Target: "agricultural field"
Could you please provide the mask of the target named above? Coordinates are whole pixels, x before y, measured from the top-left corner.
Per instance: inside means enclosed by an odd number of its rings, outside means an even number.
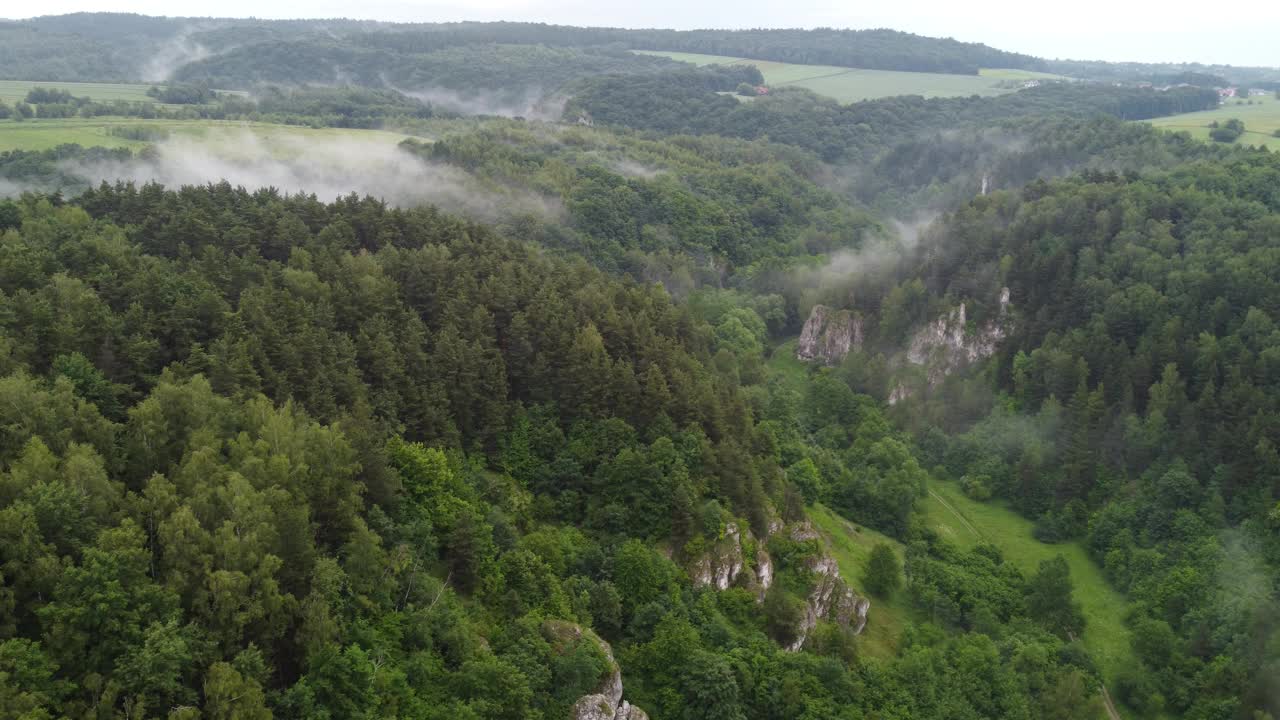
[[[1062,79],[1058,76],[1021,70],[985,69],[977,76],[843,68],[832,66],[794,64],[704,54],[651,51],[634,51],[642,54],[657,55],[697,65],[722,64],[751,64],[760,69],[769,87],[793,86],[804,87],[844,103],[900,95],[921,95],[926,97],[977,96],[992,96],[1014,91],[1025,81],[1041,79]]]
[[[1032,522],[995,502],[977,502],[964,495],[957,483],[933,480],[924,507],[926,522],[939,534],[962,547],[971,547],[985,542],[996,545],[1006,558],[1026,574],[1035,572],[1040,562],[1061,554],[1069,564],[1077,601],[1081,603],[1087,622],[1082,642],[1107,679],[1113,679],[1119,671],[1135,662],[1129,642],[1129,634],[1122,621],[1125,611],[1124,597],[1110,585],[1080,543],[1044,544],[1032,536]]]
[[[88,97],[92,100],[101,102],[122,101],[131,101],[154,102],[154,99],[145,94],[151,85],[138,84],[79,83],[73,82],[44,82],[20,80],[0,80],[0,101],[11,104],[23,100],[32,88],[41,87],[65,90],[77,97]]]
[[[359,130],[332,128],[314,128],[263,123],[202,120],[149,120],[134,118],[71,118],[65,119],[0,120],[0,151],[17,150],[37,151],[73,143],[88,147],[141,147],[149,142],[114,135],[112,130],[145,129],[160,137],[217,138],[219,134],[246,131],[269,144],[280,144],[286,138],[325,140],[352,138],[395,144],[408,136],[401,133],[372,130]]]
[[[1273,150],[1280,150],[1280,137],[1275,137],[1275,132],[1280,129],[1280,101],[1273,95],[1251,98],[1252,104],[1247,101],[1231,99],[1217,109],[1154,119],[1150,121],[1153,126],[1167,130],[1187,131],[1195,137],[1208,141],[1211,123],[1237,118],[1245,124],[1246,132],[1236,143],[1244,145],[1264,145]]]

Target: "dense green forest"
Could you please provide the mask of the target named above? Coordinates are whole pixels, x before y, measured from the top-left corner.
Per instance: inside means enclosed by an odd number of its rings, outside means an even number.
[[[194,60],[194,67],[182,71],[188,77],[214,78],[222,87],[245,87],[261,81],[318,82],[317,71],[338,67],[353,77],[406,65],[405,78],[455,82],[468,68],[493,82],[497,72],[531,70],[572,63],[604,62],[603,72],[621,70],[626,51],[636,48],[695,52],[787,62],[910,71],[974,74],[982,67],[1044,69],[1045,61],[980,45],[886,30],[797,30],[689,31],[586,28],[528,23],[481,23],[399,24],[337,20],[271,21],[200,18],[160,18],[114,13],[81,13],[0,24],[4,39],[2,77],[94,81],[155,80],[154,70],[175,70]],[[535,83],[546,87],[558,78],[534,76]],[[547,58],[545,49],[558,48],[561,57]],[[113,59],[108,66],[94,67],[107,55]],[[511,53],[535,64],[523,66]],[[204,54],[215,54],[211,62],[200,62]],[[638,66],[657,60],[633,60]]]
[[[630,78],[609,76],[586,81],[566,109],[567,114],[579,113],[595,122],[666,133],[714,134],[747,138],[763,137],[811,150],[826,162],[869,161],[889,146],[920,135],[969,126],[980,127],[1003,121],[1034,117],[1090,117],[1105,113],[1128,121],[1214,108],[1219,102],[1216,91],[1199,88],[1181,88],[1163,92],[1150,89],[1093,84],[1048,84],[995,98],[931,98],[901,96],[844,105],[801,88],[782,88],[749,103],[707,90],[691,79],[698,72],[679,71]]]
[[[923,627],[891,664],[862,664],[849,629],[834,618],[808,630],[810,652],[790,654],[815,583],[828,582],[793,479],[818,471],[854,517],[908,538],[924,471],[875,405],[832,378],[815,378],[809,409],[799,412],[793,390],[747,380],[762,322],[715,292],[693,310],[677,307],[661,289],[608,278],[580,262],[556,261],[478,227],[429,210],[397,211],[357,197],[327,206],[308,199],[238,191],[224,185],[182,190],[104,186],[63,207],[36,196],[3,207],[4,468],[3,633],[1,708],[30,716],[103,712],[254,717],[557,717],[610,673],[611,662],[581,625],[611,642],[631,700],[657,717],[933,716],[949,712],[1027,716],[1093,707],[1097,672],[1036,598],[1054,586],[1053,569],[1026,579],[992,549],[964,556],[924,536],[909,559],[914,586],[985,611],[988,634],[951,635]],[[688,569],[730,526],[745,529],[744,562],[774,566],[772,583],[717,592],[691,583]],[[996,675],[1011,679],[974,698],[968,685]]]
[[[318,72],[341,67],[351,77],[359,77],[381,61],[392,60],[390,67],[415,66],[418,75],[437,81],[453,78],[443,67],[464,75],[468,69],[493,82],[495,77],[465,61],[501,63],[493,67],[521,73],[512,53],[548,67],[550,58],[538,55],[537,46],[560,49],[558,64],[593,61],[604,63],[604,72],[622,70],[620,52],[637,49],[689,52],[792,63],[902,71],[975,74],[983,67],[1047,71],[1084,79],[1171,84],[1209,78],[1261,86],[1280,81],[1275,69],[1193,64],[1153,64],[1047,60],[947,38],[932,38],[884,29],[867,30],[815,29],[688,30],[590,28],[518,22],[392,23],[339,19],[303,20],[155,17],[118,13],[77,13],[0,22],[0,78],[106,82],[164,81],[181,69],[189,77],[217,79],[223,87],[246,87],[261,81],[319,82]],[[254,60],[279,64],[279,68],[255,67]]]
[[[326,38],[322,40],[301,40],[289,43],[264,43],[237,48],[214,57],[186,64],[174,76],[181,82],[204,82],[215,87],[251,88],[261,84],[319,84],[348,83],[372,87],[389,86],[413,91],[448,90],[470,96],[483,91],[498,92],[497,102],[511,102],[559,90],[572,80],[603,73],[638,73],[680,65],[668,59],[631,53],[623,49],[585,49],[513,44],[468,45],[449,47],[422,54],[399,53],[381,48],[350,44]]]
[[[1280,708],[1280,156],[1155,129],[1141,120],[1219,107],[1218,85],[1271,77],[1264,68],[1059,62],[891,31],[666,31],[502,23],[396,24],[345,20],[259,21],[83,14],[0,23],[0,74],[29,80],[0,121],[20,130],[106,117],[127,149],[69,144],[0,152],[0,718],[532,718],[584,720],[1273,719]],[[632,50],[657,49],[872,68],[972,74],[984,66],[1046,70],[1105,81],[1050,81],[993,98],[890,97],[847,105],[781,86],[744,100],[735,91],[764,84],[755,66],[694,68]],[[225,122],[314,134],[258,161],[262,183],[230,184],[231,161],[193,140]],[[325,156],[358,188],[372,136],[404,182],[458,193],[380,198],[305,186]],[[123,181],[175,161],[175,147],[207,166],[205,181],[182,187]],[[58,80],[155,80],[124,100],[93,99]],[[1001,538],[962,502],[1020,523]],[[300,176],[303,193],[275,189]]]
[[[637,30],[606,28],[583,28],[522,23],[466,23],[451,25],[429,26],[420,30],[410,25],[404,32],[368,34],[354,41],[415,52],[457,44],[534,42],[558,46],[610,46],[688,52],[794,63],[907,71],[976,74],[981,67],[1045,70],[1045,62],[1029,56],[1001,51],[978,43],[964,43],[949,39],[930,38],[891,30],[837,30],[828,28],[812,30],[770,29],[734,30]]]

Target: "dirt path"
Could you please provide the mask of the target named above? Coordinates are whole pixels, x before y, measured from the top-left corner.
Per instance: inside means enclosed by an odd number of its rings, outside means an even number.
[[[1105,708],[1111,720],[1122,720],[1121,716],[1118,712],[1110,696],[1105,684],[1100,686]]]
[[[962,514],[943,497],[932,489],[929,489],[929,494],[937,500],[962,523],[964,527],[974,534],[977,537],[982,538],[983,536]]]
[[[1105,708],[1110,720],[1123,720],[1113,702],[1105,683],[1100,683],[1100,692]],[[1068,638],[1074,642],[1077,639],[1074,633],[1068,631]]]
[[[845,69],[837,72],[829,73],[808,77],[799,78],[782,82],[775,83],[775,86],[779,86],[792,85],[801,82],[805,82],[813,80],[837,77],[852,73],[853,69]]]

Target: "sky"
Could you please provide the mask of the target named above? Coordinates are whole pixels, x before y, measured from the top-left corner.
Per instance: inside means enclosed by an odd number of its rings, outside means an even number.
[[[579,0],[309,0],[304,4],[286,0],[44,0],[0,11],[0,16],[20,12],[44,15],[86,11],[114,11],[161,15],[279,18],[345,17],[403,22],[430,22],[468,20],[512,20],[625,27],[714,28],[791,27],[891,28],[930,36],[949,37],[1043,57],[1152,62],[1197,62],[1242,65],[1280,66],[1280,4],[1271,0],[1239,0],[1223,5],[1183,0],[1079,0],[1051,3],[1032,0],[901,0],[886,2],[859,2],[855,0],[649,0],[638,2]]]

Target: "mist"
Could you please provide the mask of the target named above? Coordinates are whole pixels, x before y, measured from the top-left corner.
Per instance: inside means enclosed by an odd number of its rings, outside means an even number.
[[[143,79],[149,82],[159,82],[168,81],[179,68],[186,64],[206,59],[213,54],[207,48],[191,39],[192,29],[188,27],[161,45],[157,51],[144,65],[141,71]]]
[[[447,88],[433,87],[409,90],[387,83],[389,88],[423,103],[451,112],[463,115],[480,115],[512,118],[519,117],[531,120],[558,121],[562,115],[569,97],[559,94],[545,95],[541,88],[530,87],[520,93],[485,91],[477,91],[464,94]]]
[[[325,201],[354,193],[373,196],[402,207],[430,204],[480,220],[493,221],[524,214],[557,217],[562,211],[558,200],[512,189],[482,187],[477,180],[458,168],[430,163],[386,140],[284,136],[265,140],[249,132],[213,133],[203,138],[175,137],[157,144],[153,150],[125,162],[108,162],[66,166],[64,170],[93,184],[103,181],[157,182],[172,187],[224,181],[249,189],[274,188],[283,192],[313,194]]]
[[[799,268],[792,272],[790,280],[798,292],[806,296],[806,306],[816,303],[833,304],[842,307],[858,306],[857,299],[878,300],[896,280],[903,265],[908,259],[917,256],[922,248],[932,241],[929,231],[937,217],[937,213],[930,212],[910,221],[894,220],[889,223],[891,232],[867,237],[859,248],[834,251],[820,264]]]

